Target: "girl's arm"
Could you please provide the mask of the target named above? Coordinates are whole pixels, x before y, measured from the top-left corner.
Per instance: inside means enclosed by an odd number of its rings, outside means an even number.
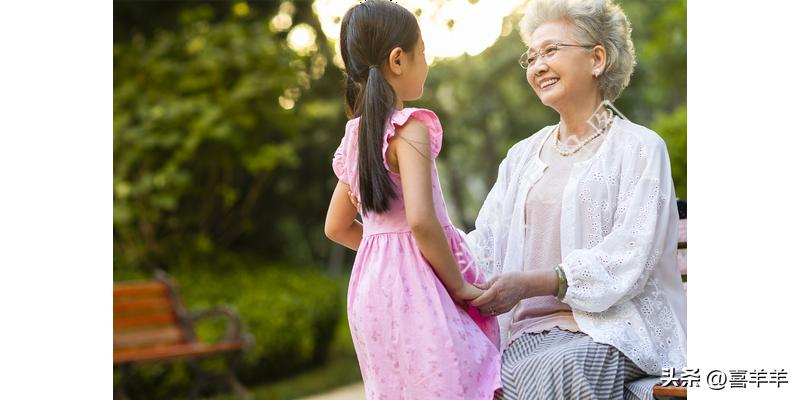
[[[348,195],[349,189],[348,185],[341,181],[339,181],[333,193],[327,214],[325,224],[325,233],[328,238],[355,251],[357,251],[363,235],[363,227],[361,223],[355,219],[358,212],[354,205],[352,204]]]
[[[417,244],[423,255],[429,262],[437,275],[446,288],[456,300],[472,300],[483,292],[479,289],[464,281],[443,230],[436,215],[433,202],[431,174],[431,149],[428,129],[422,122],[411,118],[408,123],[397,130],[397,137],[390,140],[387,156],[390,166],[399,170],[407,220]]]

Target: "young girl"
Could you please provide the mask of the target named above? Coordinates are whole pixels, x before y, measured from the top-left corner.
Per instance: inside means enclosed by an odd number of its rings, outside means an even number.
[[[483,316],[467,303],[483,292],[474,285],[484,282],[464,241],[450,222],[444,202],[434,160],[441,149],[442,129],[437,116],[427,109],[403,108],[403,102],[421,97],[427,73],[424,46],[415,17],[401,6],[386,0],[370,0],[354,6],[343,17],[341,28],[341,50],[347,74],[346,101],[348,116],[352,118],[346,125],[344,137],[333,158],[333,168],[339,180],[332,197],[325,225],[326,235],[332,240],[357,251],[348,292],[348,318],[368,399],[491,399],[500,385],[499,329],[495,318]],[[351,191],[361,206],[363,225],[355,219],[358,212],[348,195]]]

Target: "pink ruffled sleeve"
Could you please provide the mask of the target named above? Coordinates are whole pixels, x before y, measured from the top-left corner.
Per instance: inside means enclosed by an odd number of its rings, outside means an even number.
[[[334,154],[332,162],[332,166],[334,173],[340,181],[346,182],[345,166],[344,155],[344,148],[345,140],[343,137],[342,141],[337,149]]]
[[[337,178],[347,184],[349,184],[349,177],[347,171],[347,157],[349,142],[352,135],[352,132],[355,126],[353,120],[351,120],[346,124],[345,133],[340,144],[334,154],[332,161],[332,168]]]
[[[404,126],[408,121],[412,117],[424,123],[428,129],[429,133],[431,152],[431,159],[435,159],[441,151],[443,131],[439,120],[435,113],[427,109],[413,108],[404,108],[404,109],[394,113],[391,119],[391,126],[387,127],[387,130],[384,136],[383,146],[384,164],[388,171],[389,167],[386,158],[386,152],[388,148],[388,142],[395,134],[396,128]]]

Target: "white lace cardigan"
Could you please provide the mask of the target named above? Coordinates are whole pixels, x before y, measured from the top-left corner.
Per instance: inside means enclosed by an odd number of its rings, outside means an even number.
[[[560,240],[563,268],[569,285],[564,300],[572,309],[579,328],[596,341],[612,345],[632,360],[643,370],[652,375],[661,375],[661,368],[673,367],[680,370],[686,366],[686,296],[677,267],[678,214],[666,144],[655,132],[617,116],[595,156],[574,165],[563,193]],[[487,278],[504,272],[522,271],[525,230],[524,217],[525,197],[532,185],[541,177],[546,166],[539,158],[539,151],[553,125],[514,145],[500,165],[498,177],[478,215],[475,229],[466,237],[475,258]],[[502,347],[507,348],[511,311],[499,316]]]

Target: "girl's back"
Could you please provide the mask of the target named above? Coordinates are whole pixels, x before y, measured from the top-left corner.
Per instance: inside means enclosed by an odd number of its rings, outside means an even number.
[[[386,158],[386,150],[389,144],[389,140],[395,136],[396,129],[405,125],[412,117],[424,123],[430,134],[431,154],[426,156],[432,160],[431,166],[432,170],[431,177],[432,184],[433,202],[438,220],[443,227],[452,225],[449,218],[440,185],[436,165],[434,161],[438,155],[442,144],[442,129],[437,116],[431,111],[425,109],[411,108],[404,108],[393,113],[386,127],[383,137],[383,164],[396,188],[397,198],[390,201],[388,210],[383,213],[366,213],[362,218],[364,225],[364,236],[380,233],[397,232],[407,232],[411,231],[406,219],[404,201],[400,183],[400,176],[397,172],[392,171]],[[333,161],[333,168],[337,177],[351,188],[352,192],[360,202],[358,171],[358,126],[360,118],[355,118],[347,123],[344,136],[339,147],[335,153]]]

